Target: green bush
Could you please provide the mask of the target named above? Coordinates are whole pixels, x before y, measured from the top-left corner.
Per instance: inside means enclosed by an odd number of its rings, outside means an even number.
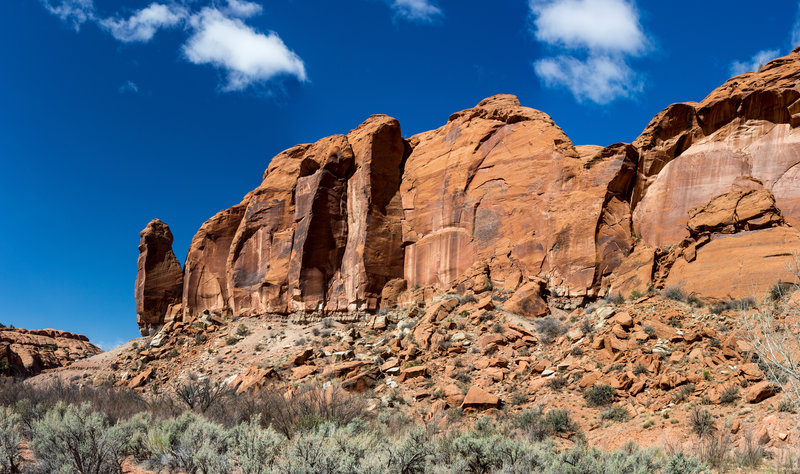
[[[236,331],[236,335],[242,337],[247,337],[250,333],[250,331],[247,326],[242,323],[238,326]]]
[[[572,419],[569,411],[561,409],[553,409],[545,413],[540,407],[535,409],[527,409],[520,413],[514,421],[514,426],[522,430],[528,438],[534,441],[542,441],[556,434],[572,433],[578,431],[578,426]]]
[[[350,424],[344,427],[338,427],[330,422],[319,426],[313,431],[303,432],[292,438],[276,465],[276,472],[288,474],[323,473],[337,474],[386,472],[389,463],[388,454],[375,434],[362,430],[358,424]]]
[[[609,420],[619,422],[623,422],[627,421],[630,417],[628,410],[623,406],[614,406],[601,413],[601,420]]]
[[[229,441],[230,449],[238,461],[238,465],[243,474],[267,474],[273,466],[280,451],[282,444],[286,442],[286,438],[278,433],[270,427],[264,429],[260,429],[260,417],[256,416],[247,422],[241,424],[232,429]]]
[[[19,472],[20,463],[22,459],[20,452],[20,444],[22,440],[22,425],[20,416],[8,408],[0,406],[0,472],[14,473]]]
[[[92,411],[88,402],[78,406],[58,403],[40,420],[34,423],[31,446],[36,458],[39,470],[46,472],[122,473],[121,464],[124,457],[123,449],[125,441],[121,430],[111,425],[104,414]]]
[[[607,384],[596,384],[589,388],[583,393],[588,406],[593,407],[608,405],[613,401],[616,391],[613,387]]]
[[[688,457],[682,452],[677,452],[669,458],[662,472],[664,474],[697,474],[707,471],[707,467],[702,462],[695,458]]]
[[[178,418],[158,421],[148,432],[147,445],[151,455],[149,464],[155,471],[163,468],[173,471],[183,471],[191,473],[200,472],[207,474],[225,473],[229,471],[230,460],[227,451],[228,441],[228,435],[221,426],[210,422],[191,412],[186,412]]]

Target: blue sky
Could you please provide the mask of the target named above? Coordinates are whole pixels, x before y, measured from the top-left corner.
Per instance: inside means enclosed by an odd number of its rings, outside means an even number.
[[[516,93],[523,104],[548,112],[576,144],[606,144],[633,140],[657,112],[672,102],[699,100],[733,73],[744,72],[800,44],[796,1],[731,2],[722,0],[651,2],[624,0],[500,0],[492,2],[463,0],[185,0],[1,0],[0,7],[0,200],[4,205],[0,242],[0,322],[28,328],[52,327],[82,333],[106,348],[138,335],[133,297],[139,231],[155,216],[169,223],[175,236],[175,252],[183,261],[191,238],[204,220],[236,202],[258,183],[272,156],[295,144],[350,130],[373,113],[385,113],[399,118],[406,136],[442,125],[449,115],[495,93]]]

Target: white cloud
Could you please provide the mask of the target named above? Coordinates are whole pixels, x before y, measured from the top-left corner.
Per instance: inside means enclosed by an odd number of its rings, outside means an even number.
[[[624,61],[608,56],[591,56],[584,60],[562,55],[554,58],[546,58],[535,62],[534,66],[536,73],[548,87],[554,87],[563,86],[570,90],[578,101],[589,100],[601,105],[608,103],[617,98],[628,97],[642,90],[642,82]]]
[[[646,40],[638,20],[638,15],[633,5],[624,0],[561,0],[553,1],[531,0],[530,7],[535,16],[534,21],[535,35],[538,40],[552,45],[558,45],[567,48],[587,48],[594,51],[602,51],[637,54],[645,50]]]
[[[430,0],[392,0],[391,7],[397,15],[411,21],[430,22],[442,15],[441,9]]]
[[[58,16],[61,20],[72,24],[73,28],[78,31],[82,24],[94,18],[94,7],[93,0],[42,0],[44,7],[52,14]]]
[[[121,94],[125,93],[130,92],[135,94],[139,92],[139,87],[133,82],[129,80],[126,83],[119,87],[118,92]]]
[[[537,40],[560,52],[557,56],[543,58],[534,62],[534,70],[546,87],[566,87],[578,101],[589,100],[599,104],[605,104],[617,99],[629,97],[642,90],[642,82],[638,75],[627,63],[628,58],[642,55],[647,51],[649,42],[641,26],[635,5],[629,0],[530,0],[529,5],[532,16],[532,26],[534,35]]]
[[[108,18],[99,21],[100,25],[107,30],[118,40],[124,42],[149,42],[159,29],[173,27],[183,22],[188,17],[188,12],[184,7],[152,3],[147,7],[136,12],[127,19]]]
[[[228,15],[243,18],[248,18],[260,14],[262,11],[262,6],[257,3],[244,0],[228,0],[225,11]]]
[[[118,16],[101,19],[95,16],[93,0],[40,0],[47,10],[64,21],[72,23],[77,31],[83,23],[92,20],[118,40],[124,42],[149,42],[160,29],[183,26],[189,37],[181,48],[185,58],[192,63],[200,65],[212,65],[224,71],[228,79],[222,90],[229,91],[242,90],[254,84],[262,83],[283,75],[293,76],[304,82],[307,78],[304,63],[300,57],[288,48],[275,32],[261,33],[246,25],[242,20],[262,13],[262,7],[259,3],[247,0],[225,0],[224,6],[216,0],[207,0],[202,3],[216,5],[192,12],[186,6],[197,0],[188,0],[181,3],[171,2],[167,4],[153,3],[124,19]],[[425,10],[426,0],[393,0],[400,4],[406,4],[418,15],[433,14],[432,10]],[[118,89],[120,93],[129,92],[138,93],[138,85],[129,81]]]
[[[291,75],[302,81],[306,80],[305,65],[298,55],[288,49],[278,35],[272,32],[267,35],[257,32],[237,19],[228,17],[215,8],[205,8],[189,20],[194,32],[183,47],[184,54],[189,61],[195,64],[210,64],[225,71],[227,75],[227,83],[223,89],[227,91],[242,90],[253,84],[267,81],[279,75]]]
[[[735,61],[730,64],[730,72],[732,76],[737,76],[744,73],[758,70],[770,60],[780,56],[780,50],[776,49],[772,50],[763,50],[758,52],[748,60],[740,61]]]

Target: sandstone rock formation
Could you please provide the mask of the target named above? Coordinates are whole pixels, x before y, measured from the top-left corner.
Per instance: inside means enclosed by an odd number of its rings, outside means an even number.
[[[137,322],[143,335],[147,335],[164,322],[166,316],[171,306],[180,303],[183,284],[183,272],[180,264],[172,250],[173,236],[168,226],[160,220],[156,219],[149,223],[140,234],[141,242],[139,246],[138,271],[135,287],[136,293],[136,300]]]
[[[75,360],[81,359],[103,352],[99,348],[91,344],[86,336],[71,333],[52,329],[33,330],[0,328],[0,375],[27,376],[35,375],[43,370],[64,366]]]
[[[336,135],[288,149],[272,159],[260,185],[236,205],[215,215],[200,228],[189,249],[183,274],[169,247],[172,237],[159,220],[143,232],[136,300],[140,326],[147,331],[175,315],[190,320],[202,312],[243,315],[372,311],[397,304],[429,304],[439,291],[479,294],[493,288],[511,293],[525,288],[512,303],[531,316],[544,314],[552,304],[564,308],[608,293],[637,294],[672,283],[702,297],[720,299],[760,290],[790,275],[782,271],[800,242],[796,226],[800,221],[800,123],[800,49],[753,72],[732,78],[702,101],[673,104],[657,115],[633,144],[576,147],[546,113],[522,106],[513,95],[489,96],[474,107],[451,115],[442,127],[404,139],[396,119],[375,115],[346,135]],[[541,287],[531,301],[531,286]]]

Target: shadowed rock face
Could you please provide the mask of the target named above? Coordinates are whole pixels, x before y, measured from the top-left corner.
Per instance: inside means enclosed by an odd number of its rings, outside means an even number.
[[[141,239],[139,247],[138,270],[136,282],[136,300],[137,322],[143,335],[147,334],[163,323],[166,316],[171,306],[180,303],[183,285],[183,272],[180,264],[172,250],[173,236],[168,226],[160,220],[156,219],[149,223],[140,234]]]
[[[673,104],[657,115],[633,144],[576,147],[547,114],[520,105],[514,95],[491,96],[472,108],[453,114],[442,127],[403,140],[398,121],[383,115],[372,116],[352,132],[289,148],[272,159],[260,185],[239,203],[208,220],[193,239],[185,264],[182,293],[180,267],[169,249],[172,237],[159,220],[143,231],[137,297],[140,326],[150,328],[177,314],[189,319],[204,311],[246,315],[266,313],[372,311],[381,306],[381,292],[400,304],[430,297],[431,289],[481,292],[493,286],[512,291],[536,281],[543,297],[587,298],[612,292],[639,292],[673,282],[704,295],[721,297],[726,285],[742,289],[750,263],[773,269],[786,263],[786,252],[794,251],[800,214],[800,108],[800,57],[797,51],[754,72],[731,79],[699,103]],[[766,275],[756,278],[758,288],[768,283]]]

